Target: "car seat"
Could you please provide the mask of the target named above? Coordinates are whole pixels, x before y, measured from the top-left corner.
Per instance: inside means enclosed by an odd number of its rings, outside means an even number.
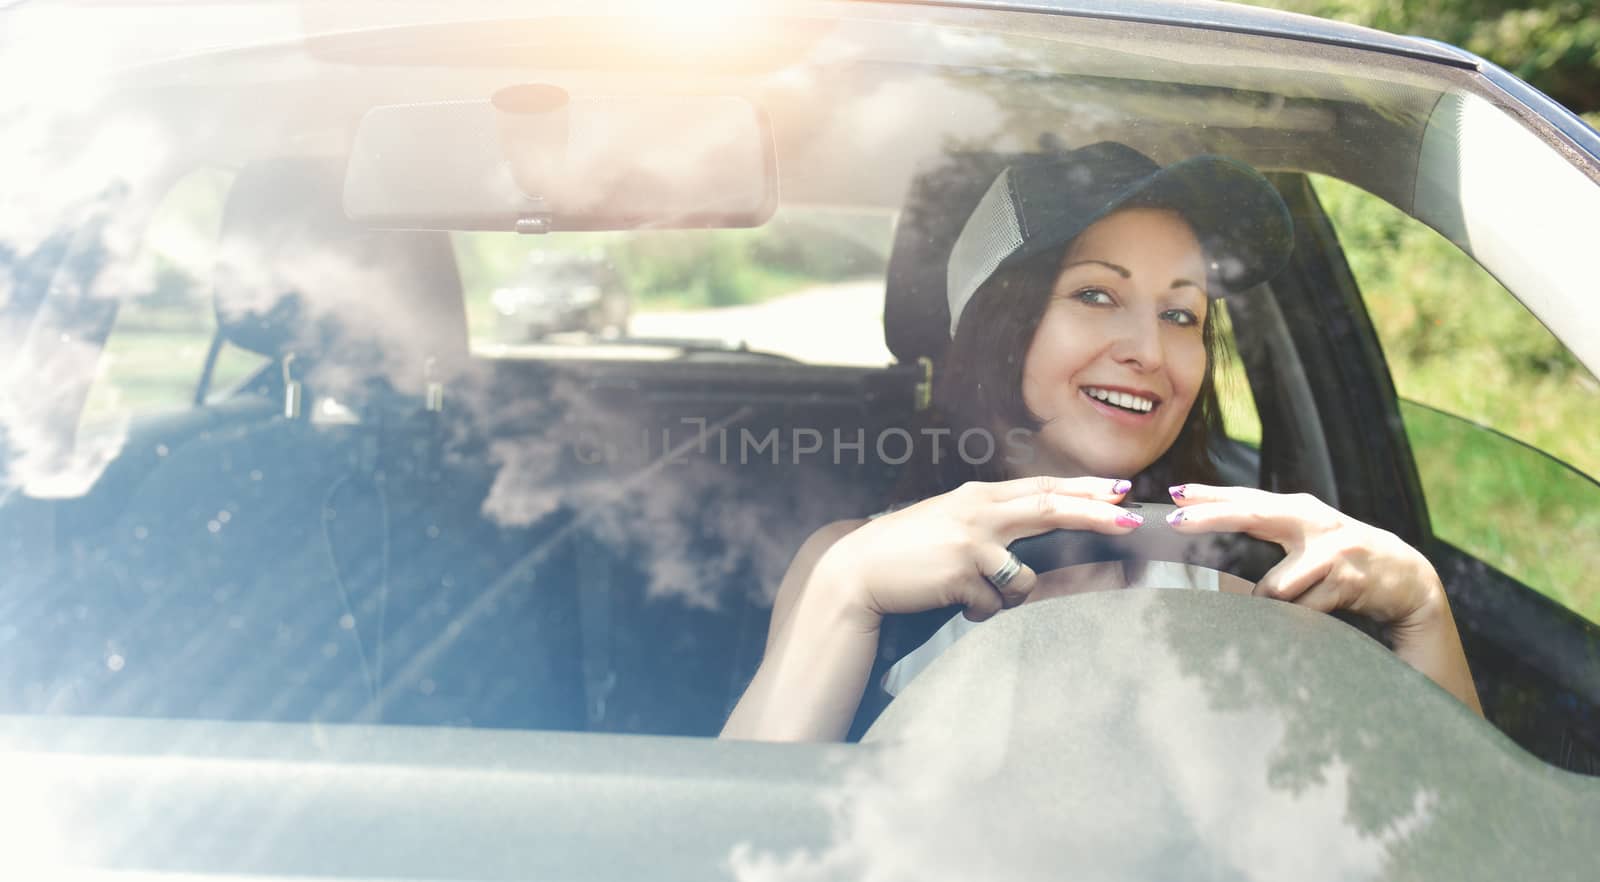
[[[349,223],[341,210],[342,170],[335,162],[294,158],[260,162],[241,171],[228,198],[215,281],[219,332],[235,345],[271,358],[282,406],[270,417],[208,430],[170,451],[141,483],[109,534],[55,606],[54,620],[70,629],[77,674],[46,698],[61,710],[232,719],[355,721],[569,728],[581,721],[574,599],[512,566],[553,527],[550,519],[522,528],[501,527],[481,514],[494,473],[465,411],[452,407],[454,393],[470,384],[471,365],[459,277],[449,239],[443,233],[371,231]]]

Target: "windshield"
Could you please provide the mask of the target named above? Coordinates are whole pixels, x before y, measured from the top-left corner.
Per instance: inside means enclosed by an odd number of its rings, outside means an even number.
[[[758,13],[615,16],[559,4],[417,4],[377,21],[364,5],[18,6],[0,13],[0,81],[39,83],[0,102],[0,636],[3,714],[718,736],[771,653],[796,561],[852,529],[884,535],[919,503],[966,486],[1040,475],[1131,481],[1110,502],[1165,515],[1184,483],[1308,497],[1415,550],[1448,592],[1487,718],[1544,761],[1600,770],[1593,650],[1600,613],[1598,308],[1585,262],[1600,183],[1458,65],[1287,39],[1068,16],[862,3],[792,3]],[[837,736],[856,739],[960,626],[961,598],[901,608],[875,594],[885,625]],[[1061,164],[1106,141],[1147,177],[1190,160],[1253,190],[1111,189],[1056,215],[1027,175],[1082,187]],[[1188,547],[1165,560],[1130,552],[1102,588],[1246,588],[1268,571]],[[963,335],[1006,286],[1035,292],[1032,317]],[[967,574],[977,586],[1007,581],[1004,542]],[[1535,235],[1514,219],[1532,204],[1564,220]],[[881,565],[906,574],[938,563],[930,550]],[[1055,248],[1047,277],[1029,276],[1033,251]]]

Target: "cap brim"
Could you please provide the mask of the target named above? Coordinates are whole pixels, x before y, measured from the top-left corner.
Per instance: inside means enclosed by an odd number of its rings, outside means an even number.
[[[1056,218],[1025,218],[1030,236],[1004,263],[1014,263],[1063,245],[1096,221],[1124,208],[1142,206],[1169,208],[1181,214],[1193,227],[1210,264],[1210,280],[1213,296],[1244,290],[1272,278],[1285,265],[1293,247],[1293,225],[1286,205],[1268,180],[1249,166],[1221,156],[1193,157],[1162,168],[1109,195],[1097,209],[1090,208],[1065,223]],[[1016,187],[1022,192],[1049,190],[1049,180],[1019,180]],[[1023,176],[1040,170],[1020,170]],[[1034,198],[1034,205],[1049,200]]]
[[[1153,176],[1145,186],[1138,188],[1122,205],[1155,205],[1176,210],[1192,225],[1208,258],[1212,278],[1230,291],[1242,291],[1274,277],[1287,262],[1293,247],[1293,225],[1287,206],[1272,184],[1251,167],[1223,157],[1203,156],[1175,163]]]

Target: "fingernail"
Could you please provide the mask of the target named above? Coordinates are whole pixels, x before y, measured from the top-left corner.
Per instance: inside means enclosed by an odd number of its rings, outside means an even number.
[[[1112,487],[1112,493],[1118,495],[1125,494],[1130,491],[1132,486],[1131,481],[1127,480],[1116,480]]]
[[[1180,509],[1172,512],[1165,518],[1170,525],[1176,526],[1185,520],[1185,511]]]
[[[1186,485],[1182,484],[1169,487],[1169,494],[1174,499],[1181,499],[1185,497]]]
[[[1129,527],[1136,527],[1142,524],[1144,521],[1143,517],[1135,513],[1129,512],[1124,512],[1117,517],[1115,523],[1120,526]]]

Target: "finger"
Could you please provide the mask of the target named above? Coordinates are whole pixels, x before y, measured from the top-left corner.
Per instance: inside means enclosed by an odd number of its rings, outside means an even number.
[[[969,620],[975,622],[985,621],[1005,607],[1000,593],[980,574],[963,583],[956,601],[964,607],[963,615]]]
[[[1211,485],[1199,483],[1184,483],[1169,487],[1168,492],[1174,502],[1179,504],[1199,502],[1234,501],[1238,502],[1258,500],[1260,496],[1280,495],[1256,488],[1228,485]]]
[[[1212,502],[1232,503],[1263,512],[1290,515],[1314,526],[1329,528],[1339,525],[1344,518],[1339,511],[1319,498],[1309,493],[1278,493],[1251,487],[1209,485],[1193,483],[1173,485],[1167,489],[1175,504],[1181,508]]]
[[[988,507],[978,514],[980,525],[988,528],[1002,545],[1008,545],[1017,539],[1059,529],[1087,530],[1114,535],[1130,532],[1143,522],[1142,516],[1107,502],[1046,493],[1041,493],[1014,499]]]
[[[1310,586],[1294,599],[1295,604],[1325,613],[1330,613],[1350,606],[1351,601],[1346,590],[1337,580],[1323,579]]]
[[[1001,598],[1003,608],[1010,608],[1019,605],[1025,601],[1037,583],[1037,574],[1025,564],[1021,564],[1019,569],[1004,586],[995,589]],[[993,576],[998,573],[1010,563],[1014,556],[1007,548],[999,545],[982,547],[978,556],[977,565],[979,573],[990,585],[994,586]]]
[[[1309,526],[1307,518],[1293,507],[1285,504],[1280,499],[1249,503],[1232,501],[1192,501],[1169,514],[1166,521],[1179,533],[1238,532],[1281,545],[1291,552],[1302,546]]]
[[[1259,596],[1294,602],[1298,602],[1302,595],[1325,580],[1330,570],[1329,562],[1325,559],[1314,559],[1300,550],[1290,554],[1272,568],[1257,583],[1251,594]]]
[[[978,487],[991,501],[1001,502],[1023,497],[1046,494],[1113,501],[1121,500],[1131,488],[1131,481],[1098,477],[1060,477],[1044,475],[988,483],[974,482],[972,486]]]

